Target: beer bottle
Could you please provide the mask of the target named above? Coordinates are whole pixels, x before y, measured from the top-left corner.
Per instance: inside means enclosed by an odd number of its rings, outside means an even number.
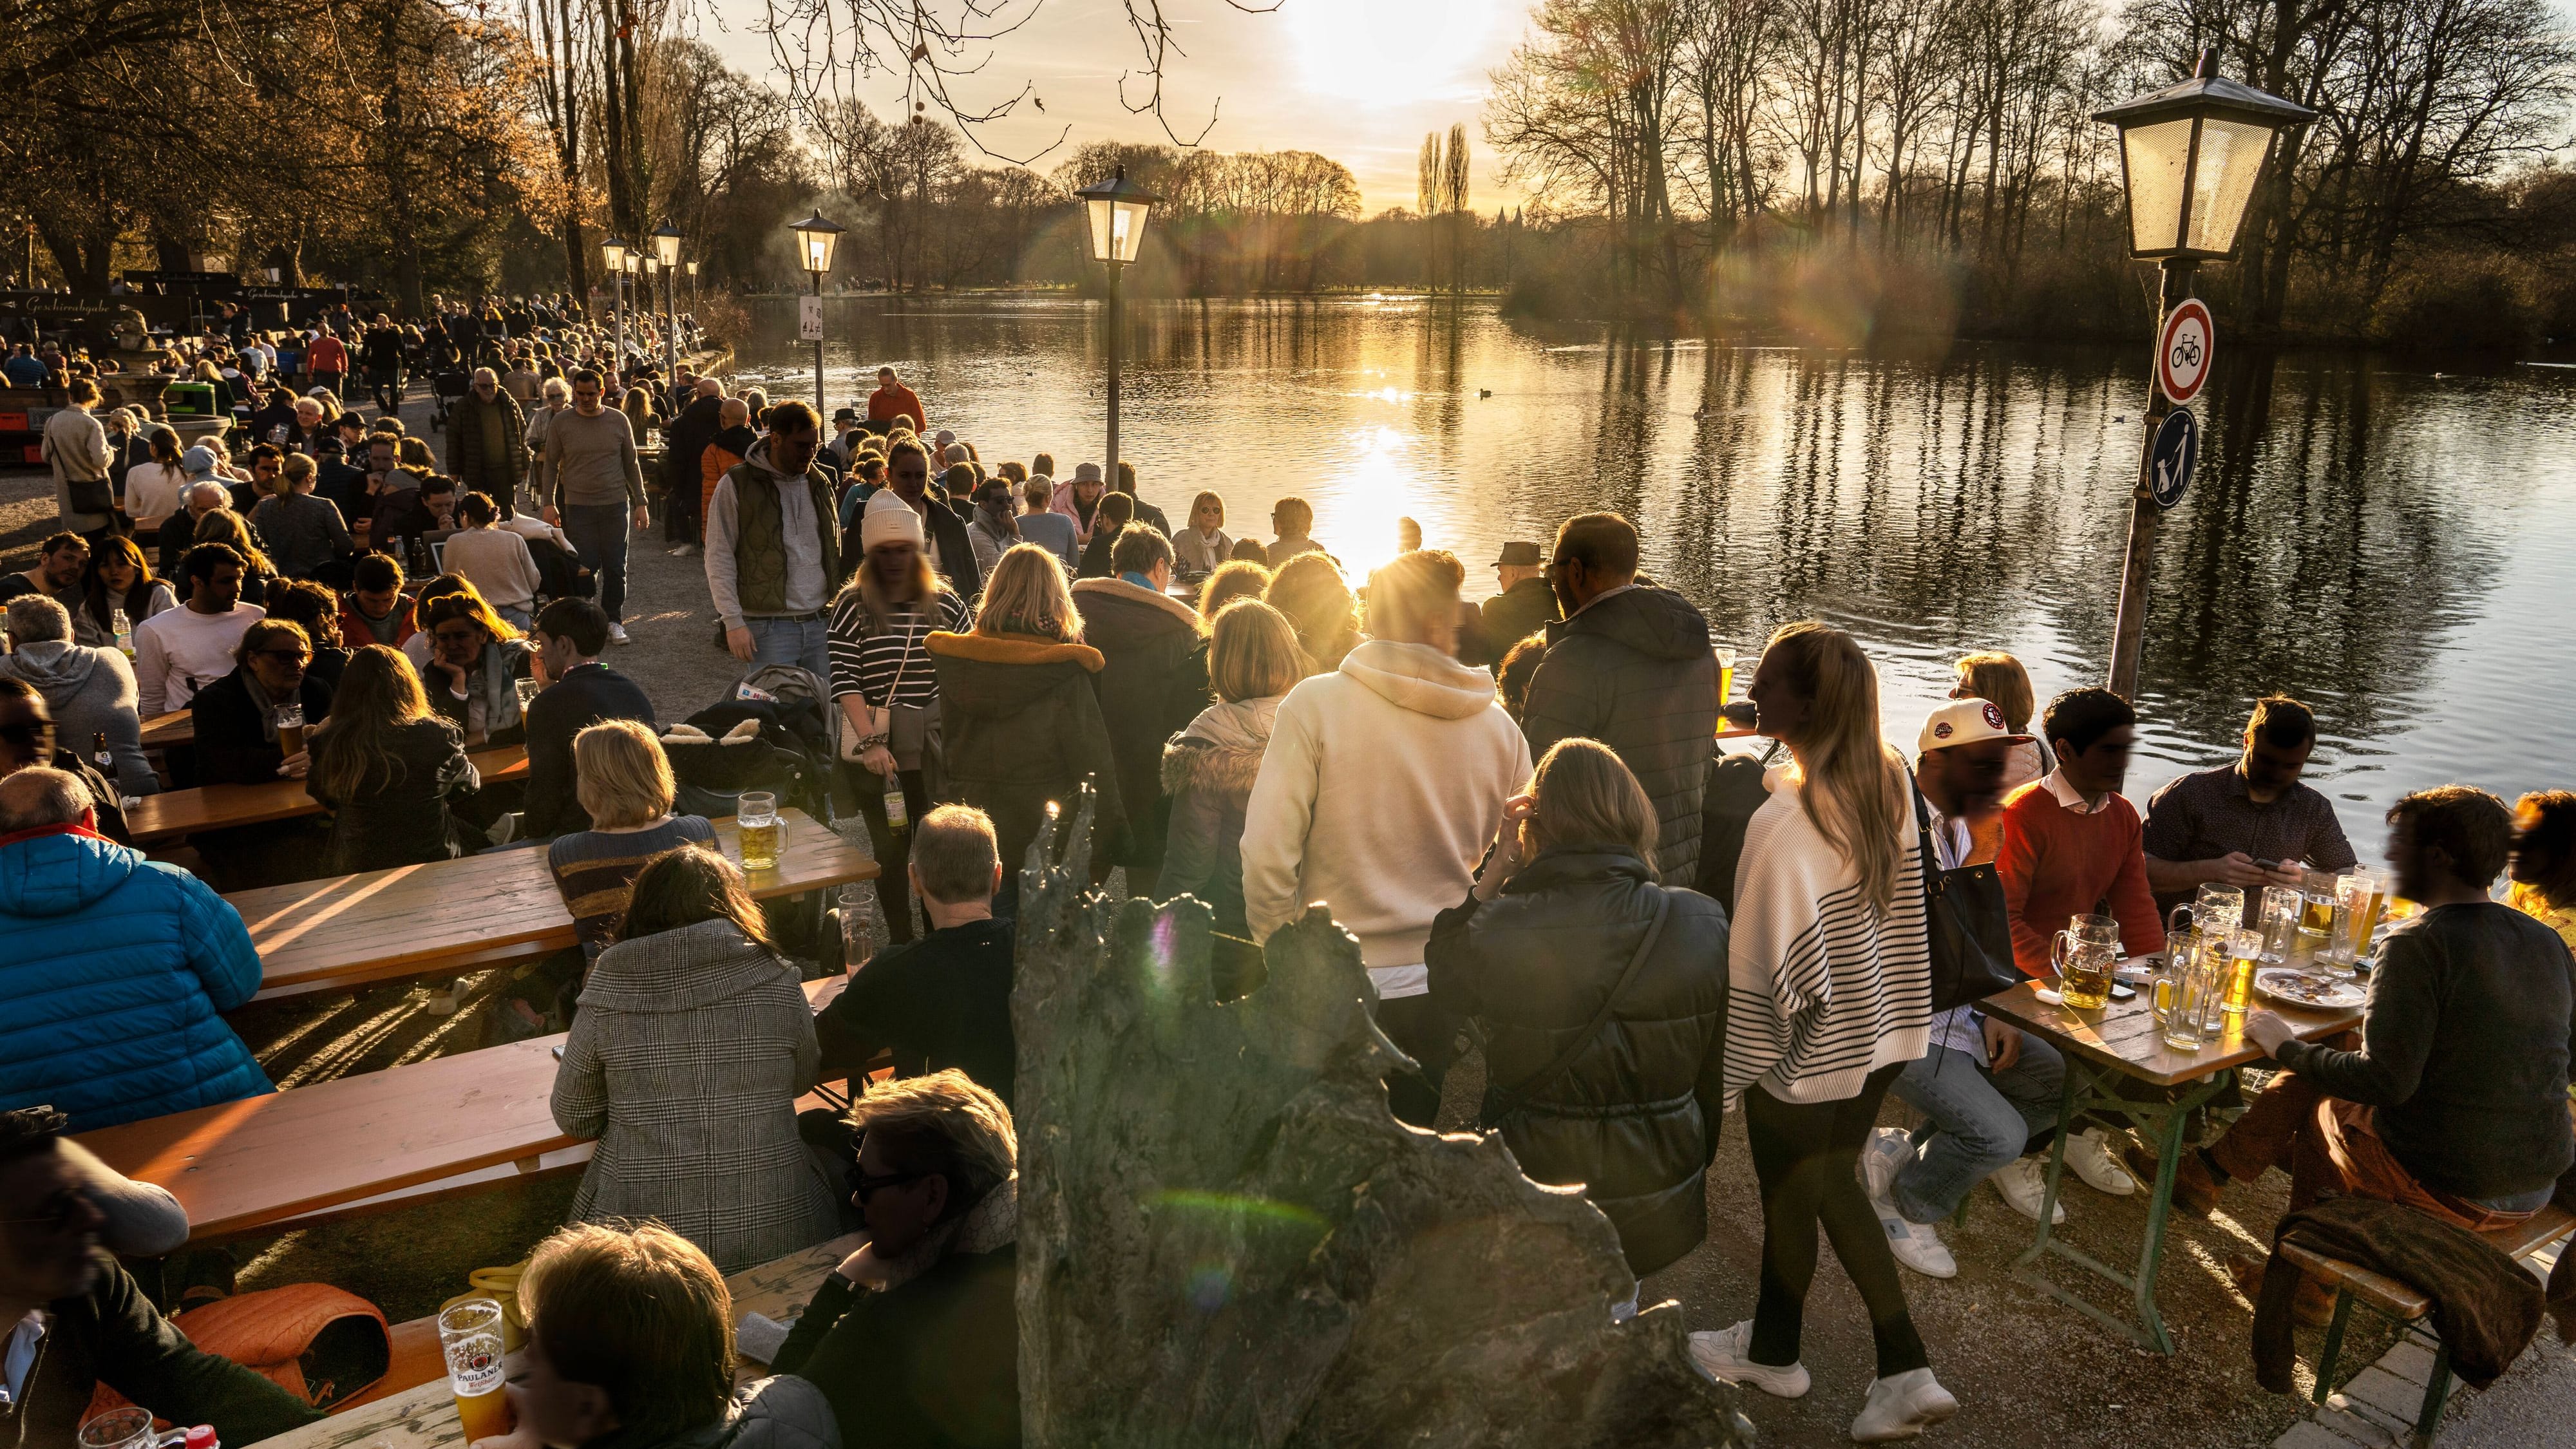
[[[104,775],[112,780],[116,774],[113,754],[110,749],[107,738],[103,732],[96,732],[93,737],[92,760]]]

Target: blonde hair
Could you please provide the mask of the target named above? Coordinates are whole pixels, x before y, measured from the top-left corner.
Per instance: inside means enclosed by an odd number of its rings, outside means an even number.
[[[1864,898],[1884,917],[1893,905],[1905,808],[1905,767],[1881,739],[1878,679],[1866,655],[1847,633],[1813,620],[1785,625],[1770,637],[1764,658],[1778,658],[1784,681],[1811,701],[1805,738],[1789,741],[1802,809],[1822,836],[1854,866]]]
[[[1335,670],[1357,641],[1356,602],[1332,561],[1318,553],[1303,553],[1289,559],[1274,570],[1263,599],[1290,619],[1315,673]]]
[[[1535,800],[1530,829],[1542,846],[1565,847],[1609,844],[1626,850],[1651,867],[1655,863],[1660,824],[1653,805],[1625,763],[1610,748],[1590,738],[1568,737],[1555,743],[1538,762],[1529,789]]]
[[[1189,521],[1194,527],[1198,511],[1213,504],[1217,515],[1217,527],[1222,528],[1225,522],[1225,506],[1222,498],[1213,491],[1202,491],[1197,494],[1193,500],[1189,515]]]
[[[1968,654],[1954,661],[1958,679],[1969,695],[1993,703],[2002,713],[2009,731],[2018,733],[2026,731],[2037,709],[2034,686],[2024,666],[2011,654],[1991,651]]]
[[[695,1243],[657,1222],[629,1229],[592,1223],[568,1225],[538,1245],[518,1283],[517,1299],[537,1349],[561,1378],[605,1390],[621,1428],[639,1431],[648,1439],[665,1438],[722,1420],[733,1388],[732,1299],[718,1268]]]
[[[1272,577],[1270,571],[1265,565],[1247,560],[1230,560],[1220,564],[1209,576],[1201,587],[1199,607],[1202,618],[1211,620],[1229,604],[1242,599],[1262,600]]]
[[[847,1120],[852,1129],[878,1139],[881,1149],[903,1170],[939,1173],[948,1179],[948,1206],[942,1219],[960,1216],[1017,1171],[1016,1134],[1009,1110],[993,1093],[952,1067],[929,1075],[896,1078],[872,1085],[853,1102]]]
[[[1084,623],[1067,584],[1060,561],[1047,548],[1022,542],[1005,551],[985,584],[973,633],[989,636],[1011,634],[1048,638],[1061,642],[1081,642]]]
[[[293,496],[300,484],[316,475],[316,466],[312,458],[302,453],[289,453],[281,462],[279,475],[271,486],[272,495],[281,498]]]
[[[572,741],[576,768],[576,799],[596,828],[628,828],[651,824],[669,813],[676,798],[676,779],[661,745],[649,728],[631,719],[609,719],[582,728]]]
[[[1283,695],[1309,673],[1307,658],[1286,615],[1258,599],[1238,598],[1221,609],[1212,626],[1209,662],[1210,684],[1217,698],[1228,703]]]
[[[1415,550],[1400,555],[1371,574],[1367,600],[1368,633],[1377,638],[1408,638],[1455,628],[1464,569],[1454,555],[1444,550]]]

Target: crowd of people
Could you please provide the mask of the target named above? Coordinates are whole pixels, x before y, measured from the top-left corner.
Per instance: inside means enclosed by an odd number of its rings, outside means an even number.
[[[569,1029],[551,1106],[565,1132],[599,1141],[568,1228],[540,1248],[522,1292],[533,1366],[514,1391],[526,1440],[562,1446],[840,1422],[845,1442],[1016,1443],[1012,981],[1018,868],[1051,808],[1095,792],[1094,869],[1137,895],[1206,901],[1227,955],[1218,991],[1251,989],[1260,942],[1320,910],[1357,939],[1382,1029],[1410,1060],[1387,1084],[1396,1116],[1428,1128],[1463,1041],[1481,1041],[1487,1080],[1478,1112],[1535,1180],[1584,1187],[1642,1280],[1700,1247],[1722,1122],[1744,1132],[1764,1224],[1756,1295],[1740,1322],[1690,1336],[1706,1371],[1785,1398],[1810,1392],[1799,1349],[1822,1230],[1866,1305],[1877,1359],[1851,1428],[1862,1443],[1907,1438],[1957,1411],[1908,1312],[1904,1277],[1959,1271],[1937,1228],[1980,1182],[2035,1220],[2051,1140],[2092,1192],[2122,1197],[2156,1168],[2124,1130],[2057,1119],[2066,1060],[2044,1040],[1935,990],[1926,890],[1940,874],[1991,865],[2010,925],[1994,950],[2037,978],[2070,917],[2108,916],[2127,956],[2164,948],[2162,911],[2206,884],[2297,884],[2356,864],[2330,801],[2301,781],[2318,725],[2295,699],[2254,702],[2239,758],[2164,784],[2142,817],[2123,794],[2139,722],[2129,700],[2086,687],[2045,702],[2009,654],[1963,657],[1951,699],[1891,748],[1874,665],[1848,633],[1803,621],[1771,635],[1745,691],[1764,753],[1719,747],[1728,716],[1706,616],[1645,573],[1630,520],[1599,511],[1498,551],[1491,599],[1466,602],[1464,562],[1413,537],[1355,590],[1295,496],[1273,503],[1268,540],[1230,535],[1223,500],[1200,493],[1174,529],[1124,465],[987,462],[894,374],[835,419],[691,378],[669,409],[651,486],[613,377],[581,365],[534,416],[486,372],[452,416],[444,472],[411,473],[409,434],[358,424],[375,473],[333,459],[346,414],[251,456],[254,510],[227,483],[123,484],[189,541],[157,575],[119,517],[57,534],[9,593],[0,686],[0,923],[22,947],[0,970],[1,1312],[137,1314],[110,1269],[75,1269],[60,1243],[108,1241],[101,1214],[72,1192],[62,1134],[269,1090],[222,1016],[258,983],[242,924],[208,885],[117,842],[116,803],[151,786],[136,719],[189,707],[198,782],[302,778],[326,813],[194,840],[218,885],[541,842],[583,946],[508,998],[521,1029]],[[2278,1068],[2240,1122],[2188,1156],[2176,1201],[2205,1212],[2226,1185],[2284,1167],[2295,1207],[2329,1194],[2384,1198],[2475,1228],[2530,1216],[2576,1159],[2567,1103],[2576,1033],[2576,797],[2439,787],[2389,808],[2395,892],[2416,908],[2377,945],[2369,1015],[2352,1041],[2303,1044],[2268,1011],[2245,1024]],[[614,668],[626,549],[660,494],[670,552],[699,558],[724,648],[749,672],[803,669],[835,715],[839,779],[870,835],[887,940],[822,1016],[704,815],[686,813],[650,697]],[[709,1375],[727,1343],[721,1275],[863,1226],[872,1237],[817,1293],[773,1366],[803,1384],[734,1404]],[[797,1096],[888,1051],[898,1070],[838,1122],[799,1121]],[[417,589],[373,523],[441,542],[448,569]],[[521,741],[525,785],[482,782],[468,752]],[[528,565],[536,542],[565,550],[587,574]],[[1920,1121],[1881,1126],[1890,1093]]]

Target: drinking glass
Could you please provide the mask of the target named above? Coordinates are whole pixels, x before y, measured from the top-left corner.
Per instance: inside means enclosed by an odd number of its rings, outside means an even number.
[[[542,683],[534,678],[520,678],[513,681],[518,706],[523,718],[534,699],[543,688]]]
[[[2100,1010],[2106,1005],[2119,955],[2117,946],[2086,940],[2067,953],[2062,963],[2059,987],[2065,1005],[2074,1010]]]
[[[496,1300],[470,1299],[448,1307],[438,1315],[437,1325],[465,1443],[509,1433],[514,1420],[505,1392],[503,1308]]]
[[[2386,903],[2389,882],[2380,873],[2367,869],[2359,869],[2337,880],[2338,896],[2346,909],[2347,919],[2339,957],[2339,964],[2356,967],[2361,960],[2371,954],[2372,938]]]
[[[2299,888],[2274,886],[2265,889],[2261,898],[2260,922],[2261,958],[2269,964],[2282,963],[2294,947],[2305,902],[2304,894]]]
[[[142,1408],[128,1405],[92,1417],[83,1422],[78,1431],[78,1449],[146,1449],[155,1442],[152,1413]]]
[[[2303,887],[2303,906],[2299,924],[2299,933],[2312,952],[2321,949],[2331,938],[2333,917],[2337,902],[2335,887],[2337,878],[2313,873]]]
[[[2069,928],[2061,931],[2052,939],[2050,963],[2053,971],[2064,974],[2066,957],[2086,945],[2107,947],[2114,961],[2118,959],[2120,940],[2118,924],[2113,918],[2099,915],[2078,915],[2070,918]]]
[[[872,953],[866,903],[874,887],[865,883],[853,883],[838,887],[836,898],[842,941],[845,972],[854,972],[867,961]]]
[[[743,868],[749,872],[776,869],[785,827],[777,815],[775,794],[767,792],[744,792],[738,799],[737,816]]]
[[[2198,1052],[2204,1038],[2218,1034],[2211,1027],[2221,993],[2221,974],[2211,965],[2212,951],[2196,950],[2178,959],[2157,982],[2158,1019],[2161,1025],[2161,1040],[2172,1050]]]
[[[2251,1004],[2253,978],[2259,964],[2269,958],[2265,950],[2267,934],[2245,928],[2229,933],[2224,943],[2222,1012],[2232,1020],[2227,1024],[2241,1027],[2242,1019]]]
[[[303,751],[306,724],[299,700],[290,700],[277,706],[275,717],[280,749],[283,755],[290,757]]]
[[[2227,930],[2239,929],[2244,923],[2245,898],[2243,888],[2219,883],[2204,883],[2197,888],[2194,905],[2194,919],[2204,926]]]
[[[1734,648],[1726,646],[1712,646],[1719,670],[1718,703],[1722,707],[1731,700],[1732,679],[1738,656]]]

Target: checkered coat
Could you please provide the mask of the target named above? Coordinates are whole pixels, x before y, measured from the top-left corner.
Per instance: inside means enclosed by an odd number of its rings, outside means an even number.
[[[590,969],[550,1102],[555,1120],[565,1132],[599,1140],[570,1216],[573,1222],[656,1219],[695,1242],[726,1274],[758,1265],[832,1237],[840,1230],[836,1196],[798,1138],[794,1101],[819,1078],[820,1056],[809,1006],[794,969],[722,918],[611,946]]]

